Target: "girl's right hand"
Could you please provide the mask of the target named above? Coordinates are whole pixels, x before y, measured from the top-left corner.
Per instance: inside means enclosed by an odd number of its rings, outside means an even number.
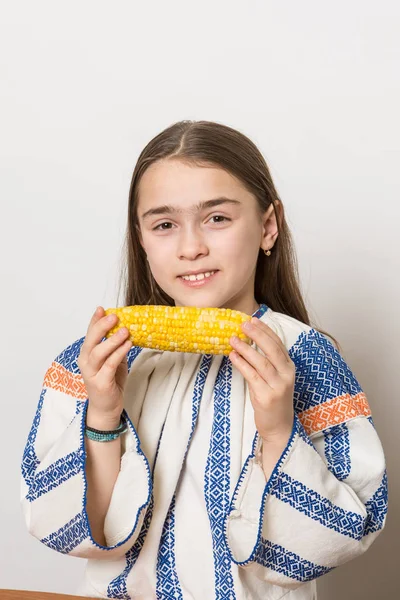
[[[104,341],[101,341],[109,330],[115,326],[119,319],[114,313],[106,317],[104,309],[100,306],[96,310],[90,322],[77,362],[85,385],[89,400],[87,419],[88,425],[102,429],[113,429],[118,426],[123,408],[123,395],[128,373],[127,354],[132,346],[127,328],[123,328]]]

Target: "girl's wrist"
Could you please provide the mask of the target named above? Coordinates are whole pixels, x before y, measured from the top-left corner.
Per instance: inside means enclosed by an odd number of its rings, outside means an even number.
[[[286,445],[291,435],[293,426],[292,424],[291,426],[282,431],[270,433],[264,432],[260,433],[260,437],[264,446],[281,446],[282,444]]]
[[[281,435],[266,439],[262,438],[261,455],[261,460],[266,480],[268,481],[274,469],[287,445],[290,438],[290,433],[287,435]]]
[[[86,416],[86,426],[99,430],[106,431],[112,431],[118,428],[120,424],[121,420],[121,413],[112,413],[112,414],[101,412],[97,412],[92,410],[89,405]]]

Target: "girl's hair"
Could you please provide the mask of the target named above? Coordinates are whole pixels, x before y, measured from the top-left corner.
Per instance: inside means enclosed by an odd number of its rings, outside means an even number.
[[[150,141],[140,154],[133,173],[129,194],[128,219],[124,248],[120,284],[124,278],[124,305],[147,304],[174,305],[174,300],[170,297],[158,286],[151,273],[145,252],[139,240],[139,225],[137,211],[139,184],[144,173],[151,165],[160,160],[175,159],[199,166],[217,166],[235,176],[255,197],[258,203],[261,218],[272,202],[277,220],[279,234],[273,247],[271,256],[267,257],[261,248],[257,260],[255,280],[255,298],[258,303],[264,303],[273,310],[288,315],[312,327],[300,289],[296,256],[290,231],[286,222],[282,203],[281,220],[275,206],[276,200],[281,202],[264,158],[254,143],[243,134],[232,128],[214,122],[204,121],[181,121],[167,128]],[[335,338],[322,330],[318,330],[323,334],[328,335],[339,349],[340,347]]]

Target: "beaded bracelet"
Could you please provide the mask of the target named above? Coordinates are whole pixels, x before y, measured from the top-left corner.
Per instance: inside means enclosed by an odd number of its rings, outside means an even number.
[[[128,428],[126,421],[125,421],[121,415],[121,420],[120,424],[117,429],[109,431],[105,431],[92,428],[86,425],[85,428],[85,433],[88,438],[94,441],[105,442],[112,441],[118,438],[121,434],[125,432]]]

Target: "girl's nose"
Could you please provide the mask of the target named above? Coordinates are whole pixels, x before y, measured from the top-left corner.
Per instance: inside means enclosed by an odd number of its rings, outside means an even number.
[[[178,250],[178,256],[180,259],[193,260],[200,256],[208,254],[208,249],[202,237],[192,232],[187,232],[186,234],[182,235],[179,241]]]

